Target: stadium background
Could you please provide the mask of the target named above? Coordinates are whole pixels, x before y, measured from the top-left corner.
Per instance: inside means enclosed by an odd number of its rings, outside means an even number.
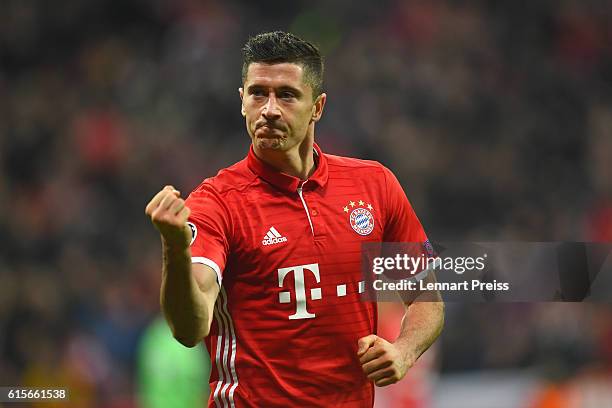
[[[239,109],[240,49],[249,34],[272,29],[287,29],[319,43],[326,56],[327,111],[315,134],[324,151],[378,160],[396,172],[432,240],[611,241],[612,231],[612,2],[589,0],[489,2],[484,1],[372,2],[274,2],[102,0],[48,2],[40,0],[3,0],[0,9],[0,385],[65,385],[79,398],[64,407],[138,407],[139,363],[143,333],[159,312],[158,299],[160,259],[159,239],[142,211],[147,201],[163,184],[172,183],[186,194],[207,176],[245,156],[249,143]],[[612,396],[602,385],[612,382],[612,307],[608,305],[543,303],[527,304],[448,305],[446,328],[435,348],[401,386],[395,386],[392,405],[381,398],[378,405],[416,407],[520,407],[611,406]]]

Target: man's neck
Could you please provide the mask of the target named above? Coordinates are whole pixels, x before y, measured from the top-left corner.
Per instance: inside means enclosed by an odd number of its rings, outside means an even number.
[[[306,139],[303,143],[288,151],[278,151],[267,149],[263,151],[254,146],[255,153],[258,158],[281,172],[301,179],[306,180],[310,177],[316,168],[313,153],[314,152],[313,141]]]

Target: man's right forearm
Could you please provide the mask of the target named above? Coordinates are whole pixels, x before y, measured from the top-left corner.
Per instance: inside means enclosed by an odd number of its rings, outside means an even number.
[[[207,294],[201,289],[192,273],[191,255],[189,247],[185,248],[171,248],[162,237],[163,257],[162,277],[160,301],[163,312],[175,338],[182,344],[188,347],[193,347],[204,337],[208,335],[212,318],[212,309],[209,305],[214,305],[214,299],[207,299]]]

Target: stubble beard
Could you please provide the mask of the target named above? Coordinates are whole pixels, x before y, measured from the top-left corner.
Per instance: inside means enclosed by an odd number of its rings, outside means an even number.
[[[285,139],[281,138],[259,138],[257,141],[257,147],[261,150],[282,150],[282,149],[285,144]]]

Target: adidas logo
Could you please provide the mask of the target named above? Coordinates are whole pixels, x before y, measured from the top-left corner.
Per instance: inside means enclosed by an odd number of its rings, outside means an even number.
[[[273,226],[270,228],[262,241],[263,246],[264,245],[271,245],[284,242],[287,242],[287,238],[282,236],[281,235]]]

